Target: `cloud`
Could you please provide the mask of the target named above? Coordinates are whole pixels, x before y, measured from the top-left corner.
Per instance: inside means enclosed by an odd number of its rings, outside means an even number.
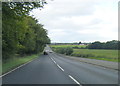
[[[101,41],[114,40],[118,39],[118,12],[117,8],[118,0],[63,0],[65,1],[59,0],[53,0],[55,1],[48,0],[48,4],[40,11],[41,10],[36,9],[31,12],[31,15],[33,15],[40,21],[38,22],[44,24],[45,28],[47,29],[49,34],[48,34],[52,41],[53,42],[66,42],[83,41],[93,41],[97,40]]]

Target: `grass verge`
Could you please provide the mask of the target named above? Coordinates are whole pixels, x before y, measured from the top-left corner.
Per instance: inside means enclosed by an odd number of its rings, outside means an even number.
[[[28,62],[33,60],[34,59],[38,57],[38,54],[33,54],[35,55],[21,57],[15,57],[11,59],[9,59],[5,62],[2,63],[2,74],[3,74],[21,65]]]

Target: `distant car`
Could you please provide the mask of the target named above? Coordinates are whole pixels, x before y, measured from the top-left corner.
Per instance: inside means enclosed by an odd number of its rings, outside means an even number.
[[[44,55],[48,55],[48,54],[45,50],[43,53]]]
[[[53,51],[49,51],[49,53],[53,53]]]

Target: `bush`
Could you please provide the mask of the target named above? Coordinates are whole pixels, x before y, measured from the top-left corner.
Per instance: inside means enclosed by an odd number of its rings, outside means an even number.
[[[67,55],[71,55],[73,53],[73,49],[69,47],[65,49],[66,56]]]
[[[71,55],[73,53],[73,49],[69,47],[63,48],[65,47],[59,47],[61,48],[57,48],[54,50],[58,53],[69,55]]]
[[[77,46],[71,48],[78,49],[80,48]]]

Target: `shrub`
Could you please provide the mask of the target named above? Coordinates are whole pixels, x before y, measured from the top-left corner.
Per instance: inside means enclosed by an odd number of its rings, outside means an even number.
[[[75,46],[71,48],[78,49],[80,48],[78,46]]]
[[[65,49],[66,55],[71,55],[73,53],[73,49],[69,47],[68,47]]]
[[[59,47],[61,48],[57,48],[54,50],[58,53],[69,55],[71,55],[73,53],[73,49],[69,47],[63,48],[65,47]]]

